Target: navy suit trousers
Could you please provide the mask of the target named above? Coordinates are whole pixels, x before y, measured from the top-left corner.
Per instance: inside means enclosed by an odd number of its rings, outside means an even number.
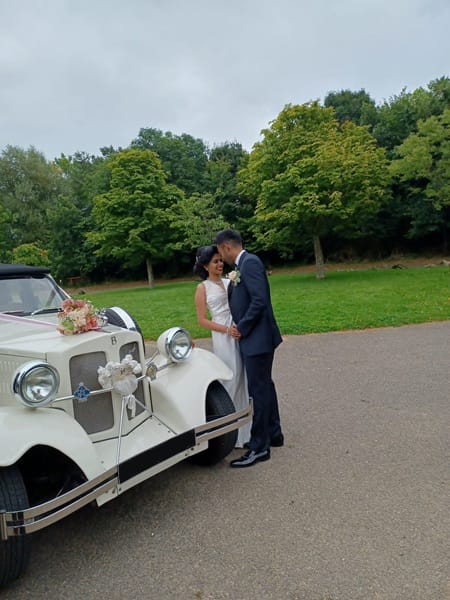
[[[250,450],[257,452],[261,452],[269,449],[270,445],[271,439],[281,434],[280,420],[277,396],[274,383],[272,379],[272,368],[274,356],[274,352],[249,356],[243,354],[243,360],[247,375],[249,396],[253,399],[253,407],[254,411],[252,425],[250,445]]]

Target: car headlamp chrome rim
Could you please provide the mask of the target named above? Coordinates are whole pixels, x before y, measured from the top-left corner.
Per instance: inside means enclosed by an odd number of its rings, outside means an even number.
[[[193,345],[190,333],[186,330],[180,327],[174,327],[162,333],[158,340],[157,344],[160,352],[165,356],[175,362],[181,362],[187,359],[191,354]]]
[[[42,407],[47,405],[55,399],[59,386],[60,380],[58,372],[56,369],[45,362],[37,361],[31,361],[21,366],[16,372],[13,379],[13,390],[18,401],[28,407]]]

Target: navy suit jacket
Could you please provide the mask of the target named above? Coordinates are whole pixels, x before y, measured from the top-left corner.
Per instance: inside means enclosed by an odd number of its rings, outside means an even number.
[[[272,309],[269,284],[266,272],[263,263],[256,255],[245,252],[240,257],[238,269],[240,273],[240,282],[235,286],[231,280],[229,286],[229,303],[233,320],[242,336],[240,340],[240,348],[243,354],[249,356],[272,352],[281,343],[282,339]]]

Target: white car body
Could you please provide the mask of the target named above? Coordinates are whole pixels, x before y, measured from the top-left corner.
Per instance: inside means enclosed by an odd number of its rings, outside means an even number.
[[[67,297],[45,270],[16,266],[0,265],[0,288],[6,280],[11,287],[13,279],[27,278],[30,285],[37,276],[39,285],[53,287],[53,296],[47,306],[27,306],[28,310],[21,313],[17,299],[11,311],[0,310],[0,586],[21,574],[22,566],[12,569],[2,566],[2,561],[27,560],[13,544],[31,533],[59,520],[91,501],[101,505],[146,479],[184,459],[198,455],[200,462],[213,464],[230,452],[234,444],[237,428],[251,419],[251,407],[237,414],[219,381],[230,379],[232,374],[228,367],[212,353],[195,347],[179,360],[174,360],[167,348],[167,340],[178,328],[164,332],[158,341],[159,353],[146,362],[141,332],[126,327],[131,323],[120,309],[110,311],[110,317],[118,316],[124,328],[108,322],[98,330],[72,335],[63,335],[56,328],[58,317],[57,307]],[[51,366],[59,375],[59,384],[55,399],[43,406],[31,409],[19,396],[17,383],[19,376],[34,361]],[[125,356],[132,356],[141,366],[142,374],[133,396],[136,400],[133,408],[114,386],[105,389],[99,384],[97,369],[111,362],[119,365]],[[15,496],[8,493],[9,481],[23,481],[23,500],[15,507]],[[83,390],[87,390],[87,399],[78,397]]]

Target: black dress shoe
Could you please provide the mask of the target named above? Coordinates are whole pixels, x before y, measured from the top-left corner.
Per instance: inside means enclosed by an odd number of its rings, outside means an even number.
[[[253,465],[260,461],[265,461],[270,459],[270,450],[266,450],[258,453],[254,451],[249,451],[239,459],[234,460],[230,462],[230,467],[235,468],[239,468],[248,467]]]
[[[281,433],[280,435],[275,437],[271,439],[271,446],[274,447],[282,447],[284,444],[284,435]]]

